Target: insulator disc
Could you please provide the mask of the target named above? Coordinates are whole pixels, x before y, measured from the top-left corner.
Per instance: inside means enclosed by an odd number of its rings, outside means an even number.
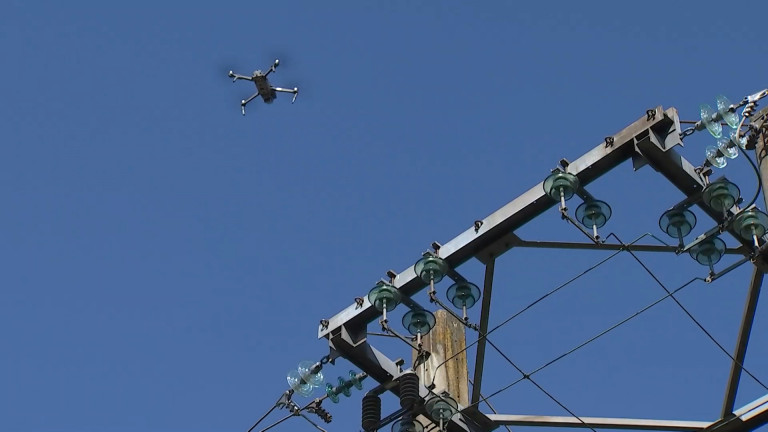
[[[729,111],[728,107],[729,108],[731,104],[729,100],[723,95],[719,95],[716,99],[716,103],[718,111],[720,112],[724,120],[732,129],[736,129],[739,125],[741,119],[737,113]]]
[[[300,374],[297,370],[290,370],[287,375],[287,381],[291,389],[292,389],[298,394],[305,397],[309,397],[313,393],[314,386],[303,380]]]
[[[705,154],[706,158],[714,168],[724,168],[727,164],[727,160],[719,151],[717,147],[713,146],[708,146],[705,150]]]
[[[298,364],[298,371],[302,379],[314,387],[318,387],[322,385],[323,381],[323,376],[319,369],[313,373],[313,369],[316,364],[311,361],[303,361]]]
[[[463,281],[452,284],[447,291],[447,296],[454,306],[458,308],[471,308],[480,297],[480,290],[474,283]]]
[[[415,273],[426,283],[435,282],[433,283],[438,283],[442,280],[449,268],[448,264],[441,258],[433,256],[425,256],[417,261],[414,266]]]
[[[326,387],[326,394],[330,400],[334,403],[338,403],[339,401],[339,396],[335,391],[335,389],[333,385],[327,382]]]
[[[391,429],[392,432],[424,432],[424,427],[419,421],[415,420],[409,416],[405,416],[402,418],[394,422]]]
[[[556,201],[560,201],[561,191],[564,199],[567,200],[571,198],[579,187],[579,181],[577,177],[571,173],[559,172],[555,172],[548,176],[543,183],[543,187],[546,194]]]
[[[713,237],[702,241],[689,249],[689,255],[698,262],[703,265],[714,266],[722,257],[726,248],[724,241],[716,237]]]
[[[702,197],[705,203],[717,212],[723,212],[732,208],[740,198],[740,189],[733,183],[726,180],[718,180],[705,187],[702,193]]]
[[[733,223],[733,227],[743,239],[750,239],[754,236],[761,237],[765,234],[768,229],[768,215],[756,209],[744,211],[737,215]]]
[[[356,389],[357,388],[358,390],[362,390],[363,386],[361,381],[358,377],[356,372],[352,370],[349,371],[350,379],[350,380]]]
[[[706,104],[701,104],[700,109],[701,119],[707,129],[713,137],[718,138],[722,137],[722,126],[719,121],[712,121],[714,115],[717,111],[713,109],[710,105]]]
[[[697,220],[693,212],[687,209],[675,209],[673,208],[664,212],[659,221],[659,227],[671,237],[678,238],[682,241],[682,238],[688,235],[696,224]]]

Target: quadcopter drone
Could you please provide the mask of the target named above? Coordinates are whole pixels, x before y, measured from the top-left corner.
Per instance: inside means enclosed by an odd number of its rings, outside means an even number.
[[[228,75],[235,82],[239,79],[253,81],[257,89],[256,93],[247,99],[241,101],[241,106],[242,114],[245,115],[245,105],[260,95],[265,103],[272,103],[276,97],[277,92],[293,93],[292,103],[295,102],[298,92],[298,88],[288,89],[271,86],[268,80],[268,75],[276,70],[279,65],[279,60],[276,59],[273,65],[264,73],[260,70],[254,71],[251,77],[237,74],[230,70]]]

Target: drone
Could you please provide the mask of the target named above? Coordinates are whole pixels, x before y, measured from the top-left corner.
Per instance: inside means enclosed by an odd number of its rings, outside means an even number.
[[[239,79],[253,81],[257,89],[256,93],[247,99],[241,101],[241,110],[243,115],[245,115],[245,106],[259,95],[265,103],[272,103],[277,96],[277,92],[293,93],[292,103],[295,102],[298,92],[298,88],[288,89],[271,86],[268,80],[268,75],[276,70],[279,65],[279,61],[277,58],[273,64],[265,73],[260,70],[255,70],[251,76],[246,76],[237,74],[230,70],[228,75],[235,82]]]

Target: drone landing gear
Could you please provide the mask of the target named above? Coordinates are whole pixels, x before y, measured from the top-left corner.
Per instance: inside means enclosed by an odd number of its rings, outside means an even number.
[[[282,92],[291,93],[293,94],[292,103],[294,103],[297,97],[298,93],[298,88],[288,89],[281,88],[277,87],[272,88],[278,92]]]

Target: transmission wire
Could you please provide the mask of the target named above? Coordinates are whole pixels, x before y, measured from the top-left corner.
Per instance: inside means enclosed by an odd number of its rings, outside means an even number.
[[[540,371],[589,344],[613,330],[617,328],[666,299],[689,285],[697,280],[705,282],[707,280],[699,277],[695,277],[668,294],[651,303],[638,311],[589,339],[541,366],[531,372],[530,376]]]
[[[739,146],[738,147],[739,151],[742,153],[749,162],[753,169],[756,175],[757,179],[757,189],[754,196],[750,202],[746,207],[752,206],[757,200],[759,196],[762,189],[762,183],[760,173],[758,167],[747,152]]]
[[[280,403],[284,396],[282,393],[280,397],[273,406],[249,428],[247,432],[251,432],[254,429],[273,411],[277,408],[278,408],[278,404]]]
[[[530,374],[527,374],[519,367],[503,352],[489,339],[486,337],[487,343],[495,350],[511,365],[522,375],[522,379],[525,379],[529,381],[554,402],[585,426],[594,432],[598,432],[593,428],[556,398],[552,394],[548,392],[531,378]]]
[[[627,250],[630,254],[638,263],[671,298],[682,310],[717,347],[745,372],[767,391],[768,387],[750,372],[728,352],[696,318],[692,314],[669,290],[645,264],[641,259],[630,250]],[[608,236],[612,236],[623,245],[623,243],[616,234],[612,233]]]
[[[498,412],[485,397],[481,394],[479,394],[479,396],[480,400],[484,402],[490,409],[494,414],[498,414]],[[467,380],[472,387],[474,387],[474,383],[470,377],[469,378],[469,373],[467,373]],[[511,432],[511,427],[510,429],[509,425],[504,425],[505,429],[509,432]]]
[[[623,248],[616,251],[565,282],[561,284],[537,299],[494,327],[485,334],[479,334],[478,339],[467,345],[462,349],[447,358],[435,368],[435,374],[430,385],[433,385],[436,377],[436,373],[438,369],[456,357],[462,354],[485,338],[490,334],[520,315],[551,295],[555,293],[610,260],[619,254],[630,245],[635,243],[648,236],[661,241],[650,233],[645,233],[627,245],[622,244]]]
[[[535,369],[527,375],[531,376],[580,349],[593,342],[599,338],[621,326],[631,320],[680,291],[697,280],[706,282],[705,278],[695,277],[672,291],[634,313],[584,342]],[[524,376],[494,392],[485,397],[486,400],[491,398],[505,391],[526,379],[525,374]],[[479,400],[478,402],[473,405],[479,404]]]

